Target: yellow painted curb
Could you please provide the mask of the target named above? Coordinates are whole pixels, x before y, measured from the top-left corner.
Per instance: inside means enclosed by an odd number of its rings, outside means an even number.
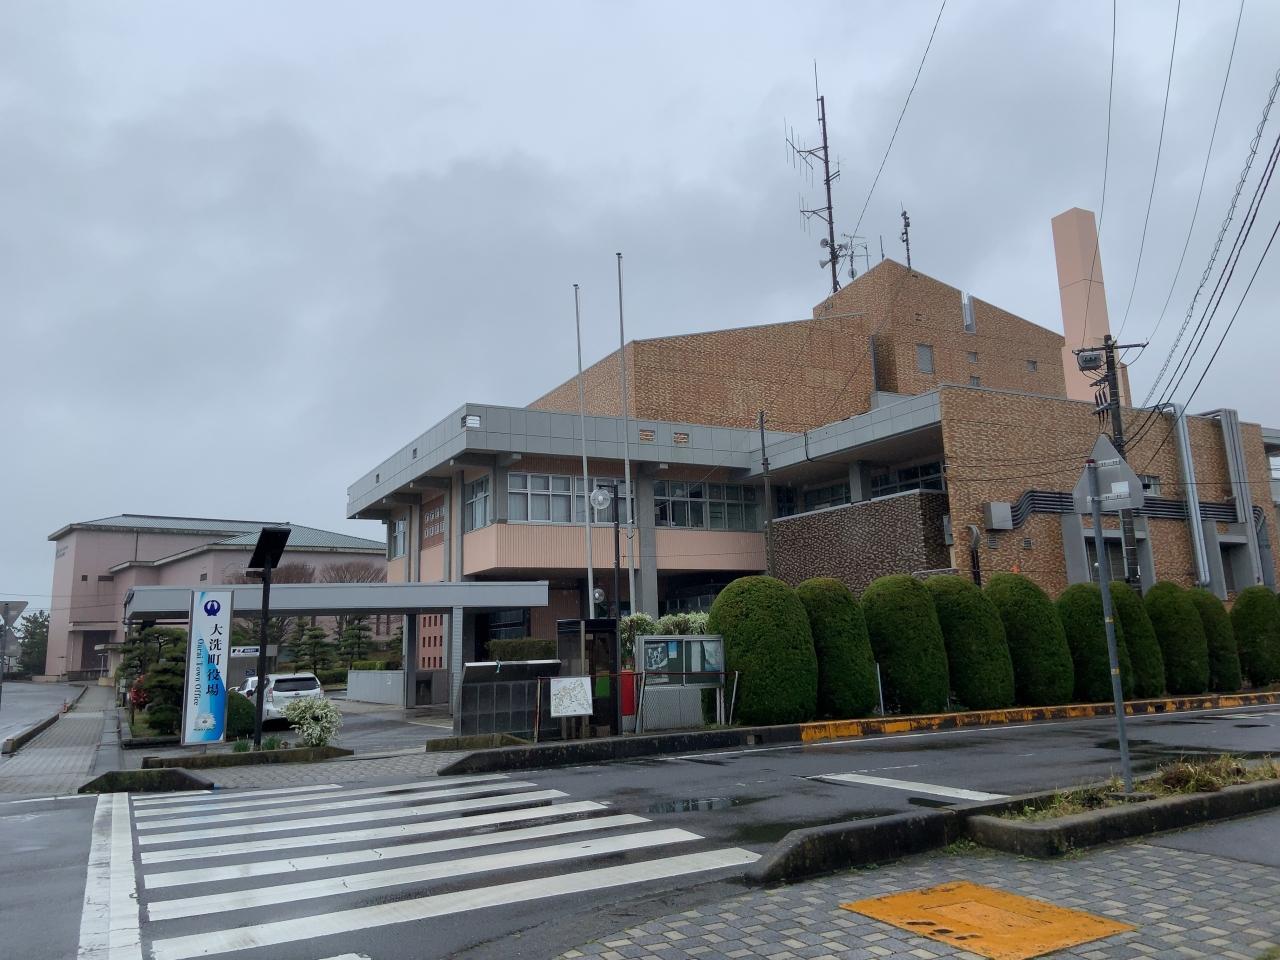
[[[1115,715],[1112,703],[1094,703],[1036,707],[1020,707],[1007,709],[816,722],[799,725],[802,743],[875,735],[1001,725],[1052,720],[1082,719]],[[1130,701],[1125,704],[1126,715],[1158,714],[1210,709],[1227,709],[1280,703],[1280,691],[1177,697]]]

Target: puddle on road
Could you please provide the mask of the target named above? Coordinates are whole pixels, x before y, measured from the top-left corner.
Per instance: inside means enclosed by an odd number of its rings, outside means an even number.
[[[908,798],[907,802],[913,805],[929,808],[948,808],[954,806],[953,802],[924,797],[913,796]]]
[[[1239,723],[1232,725],[1237,729],[1245,729],[1269,727],[1271,724],[1262,723]]]
[[[656,802],[648,806],[645,812],[652,813],[668,813],[703,812],[728,809],[740,806],[747,806],[771,798],[767,797],[747,797],[740,798],[676,799]]]
[[[869,809],[843,814],[839,816],[806,820],[784,821],[756,823],[745,823],[735,827],[732,833],[734,842],[746,845],[758,844],[762,845],[775,843],[794,830],[853,820],[869,819],[892,815],[902,811],[885,808],[883,809]]]

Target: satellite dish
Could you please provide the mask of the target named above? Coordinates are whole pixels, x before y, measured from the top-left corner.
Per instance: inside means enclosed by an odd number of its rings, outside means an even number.
[[[608,507],[612,500],[612,493],[608,488],[598,487],[592,491],[589,498],[592,506],[597,510],[602,510]]]

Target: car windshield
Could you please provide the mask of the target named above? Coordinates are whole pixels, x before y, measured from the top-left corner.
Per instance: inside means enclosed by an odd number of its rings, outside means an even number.
[[[291,677],[277,679],[274,684],[274,690],[278,692],[285,692],[314,690],[320,687],[319,681],[313,677]]]

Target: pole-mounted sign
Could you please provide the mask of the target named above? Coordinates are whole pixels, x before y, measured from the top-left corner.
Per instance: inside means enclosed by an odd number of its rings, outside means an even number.
[[[183,745],[223,742],[226,736],[227,692],[226,681],[229,663],[233,595],[231,591],[193,591],[183,712],[181,741]]]
[[[1144,492],[1142,484],[1137,475],[1120,455],[1108,437],[1100,434],[1089,457],[1097,466],[1097,479],[1099,490],[1097,505],[1101,512],[1107,513],[1139,509],[1144,504]],[[1073,491],[1074,504],[1077,513],[1088,516],[1094,512],[1087,469],[1081,476]]]

